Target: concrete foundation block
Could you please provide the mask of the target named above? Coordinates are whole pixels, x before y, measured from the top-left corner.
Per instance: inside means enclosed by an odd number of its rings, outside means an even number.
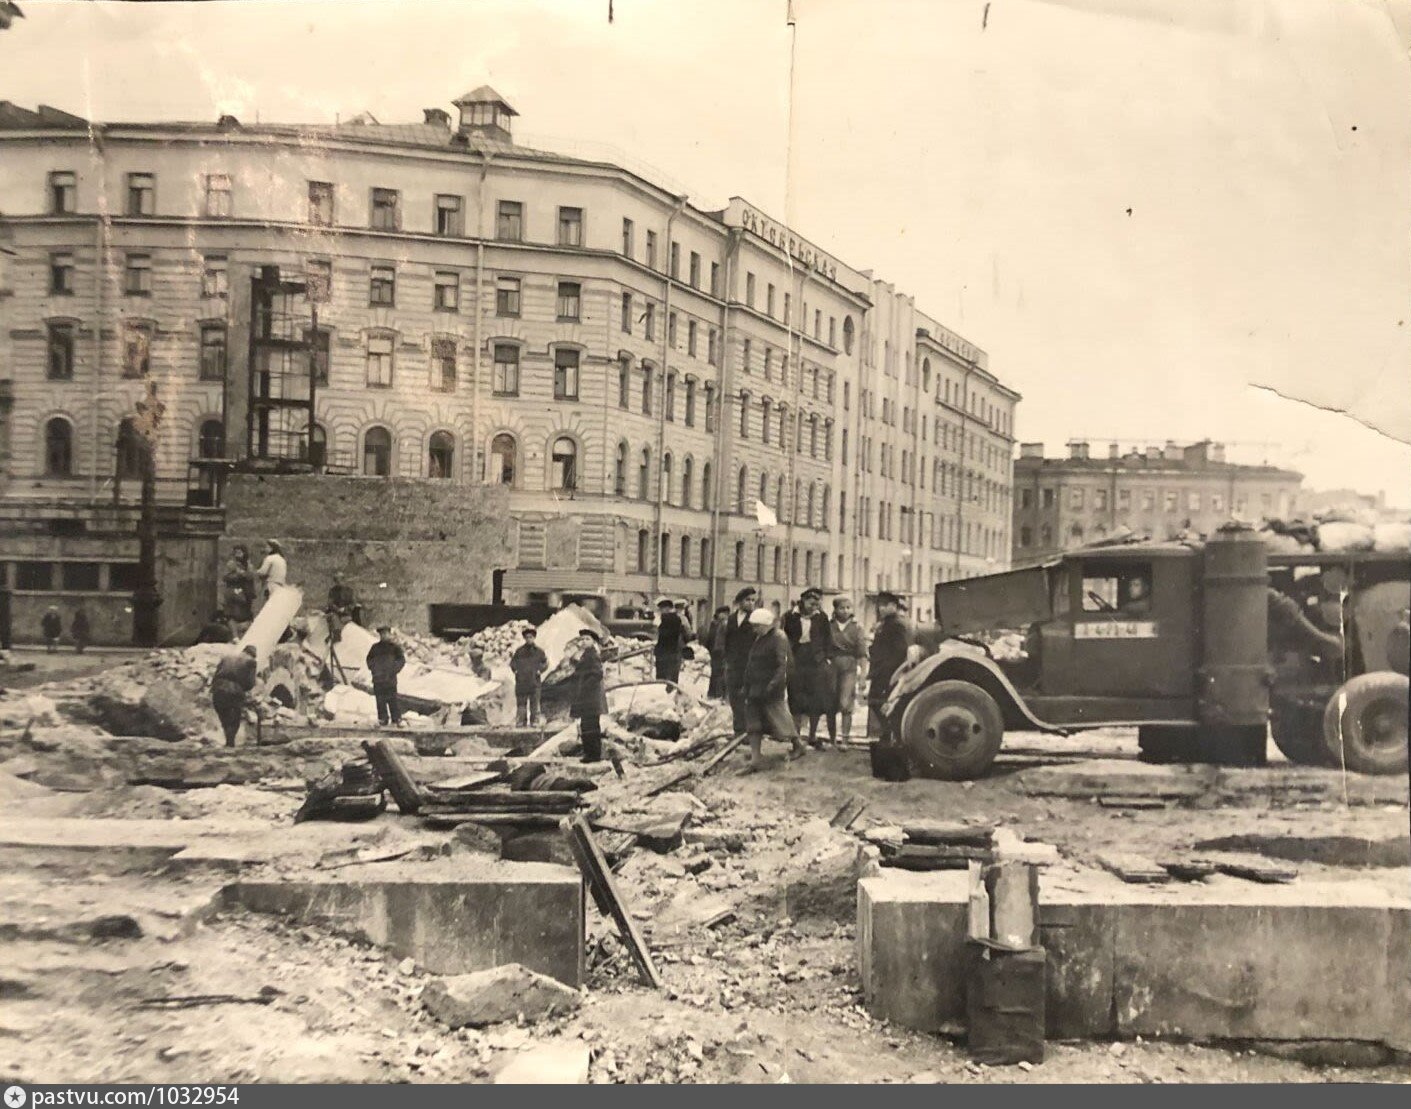
[[[964,872],[913,873],[892,871],[857,882],[858,918],[857,940],[865,1006],[875,1016],[918,1031],[956,1032],[964,1028],[964,954],[968,899],[967,876]]]
[[[1115,972],[1116,918],[1107,905],[1087,903],[1043,904],[1041,895],[1039,930],[1040,942],[1047,952],[1046,1035],[1052,1039],[1104,1038],[1116,1033],[1113,1011]]]
[[[577,989],[583,982],[584,903],[581,876],[574,870],[549,864],[504,862],[471,856],[454,857],[434,868],[388,863],[361,867],[357,876],[313,877],[276,881],[238,882],[224,888],[222,903],[325,925],[363,937],[397,955],[411,958],[435,975],[459,975],[515,962]]]

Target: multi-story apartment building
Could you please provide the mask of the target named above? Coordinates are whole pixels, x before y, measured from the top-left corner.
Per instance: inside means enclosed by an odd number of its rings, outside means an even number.
[[[312,420],[295,429],[300,460],[330,472],[510,486],[517,561],[496,576],[507,600],[567,590],[605,592],[616,605],[666,593],[706,606],[748,582],[785,604],[806,583],[865,596],[882,587],[912,593],[924,619],[933,582],[1001,566],[1007,561],[1014,394],[991,375],[984,352],[915,309],[910,298],[837,260],[739,198],[711,211],[613,161],[563,156],[514,143],[512,107],[484,87],[413,124],[246,125],[228,116],[213,124],[92,124],[61,112],[0,106],[0,243],[8,244],[9,296],[0,295],[0,389],[10,388],[0,439],[8,448],[0,513],[25,515],[31,542],[6,556],[5,579],[18,595],[127,590],[130,555],[112,535],[103,550],[44,548],[32,524],[49,517],[73,520],[132,503],[139,466],[132,428],[154,396],[164,406],[155,450],[159,502],[218,510],[220,465],[247,463],[270,448],[249,413],[254,373],[251,281],[269,267],[305,286],[298,305],[313,383]],[[777,515],[778,525],[760,526],[757,501]],[[167,523],[169,536],[189,526],[190,512]]]
[[[1088,442],[1073,441],[1067,458],[1045,458],[1042,443],[1024,443],[1014,467],[1014,565],[1032,564],[1069,549],[1127,531],[1162,540],[1188,532],[1208,534],[1233,518],[1249,522],[1287,517],[1299,491],[1302,474],[1266,465],[1243,465],[1226,462],[1224,445],[1207,441],[1184,446],[1175,443],[1124,450],[1118,443],[1109,445],[1106,457],[1092,457]]]

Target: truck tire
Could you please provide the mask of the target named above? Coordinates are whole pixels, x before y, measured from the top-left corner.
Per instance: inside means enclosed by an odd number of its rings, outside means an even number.
[[[1283,705],[1277,704],[1271,707],[1270,729],[1275,745],[1281,753],[1293,763],[1308,766],[1325,766],[1329,764],[1322,737],[1323,733],[1322,714],[1315,708],[1293,704]]]
[[[1323,747],[1332,766],[1344,766],[1360,773],[1375,774],[1405,773],[1408,768],[1408,692],[1411,682],[1407,677],[1390,671],[1378,671],[1353,677],[1333,695],[1326,708],[1323,723]]]
[[[949,680],[929,685],[914,697],[903,713],[901,724],[901,736],[916,774],[922,777],[947,780],[964,780],[978,778],[988,770],[1001,746],[1003,735],[1003,715],[994,698],[982,688],[969,682]]]

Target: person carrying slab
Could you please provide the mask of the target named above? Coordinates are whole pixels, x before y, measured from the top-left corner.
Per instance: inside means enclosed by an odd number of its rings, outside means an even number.
[[[223,729],[226,747],[234,747],[249,694],[256,684],[257,662],[257,648],[249,644],[239,652],[228,655],[219,662],[211,680],[212,705]]]

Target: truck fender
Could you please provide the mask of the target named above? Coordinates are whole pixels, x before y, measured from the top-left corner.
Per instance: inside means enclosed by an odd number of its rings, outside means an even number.
[[[1035,716],[1004,671],[992,659],[978,653],[966,654],[940,652],[930,656],[901,674],[889,693],[887,702],[883,707],[884,715],[891,717],[920,690],[941,680],[965,680],[994,692],[997,685],[1001,710],[1011,708],[1036,730],[1055,731],[1053,725],[1043,722]]]

